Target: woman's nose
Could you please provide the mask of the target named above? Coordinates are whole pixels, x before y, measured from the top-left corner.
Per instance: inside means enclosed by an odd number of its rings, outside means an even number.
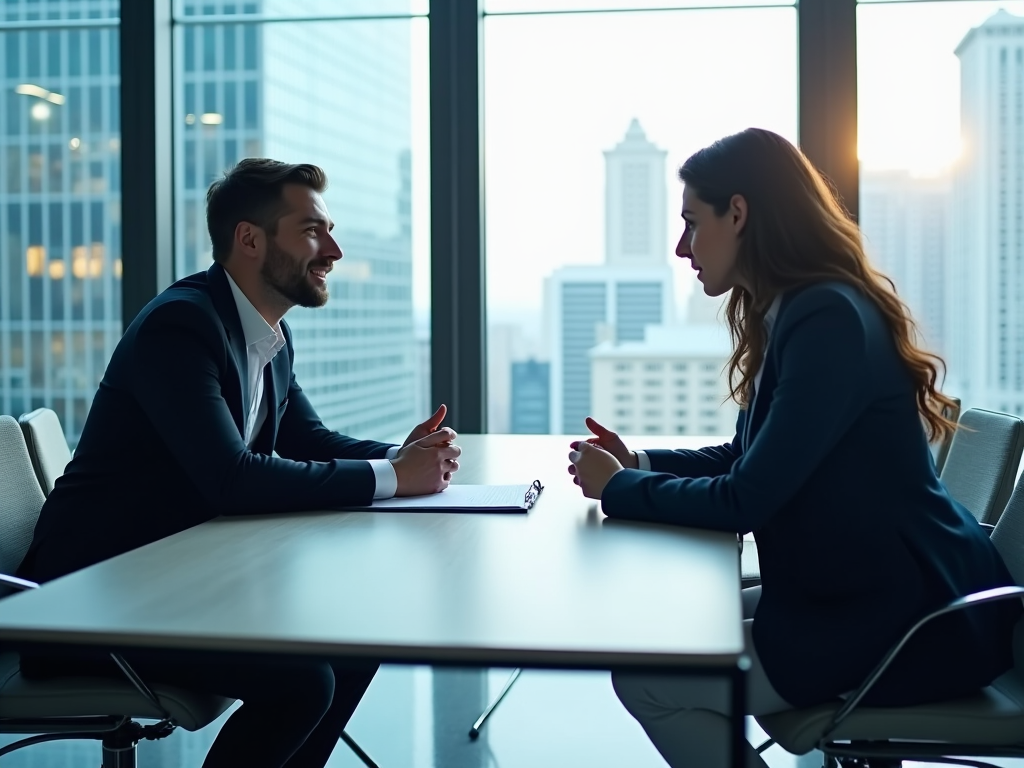
[[[677,244],[675,252],[678,257],[682,258],[691,256],[689,240],[686,234],[683,234]]]

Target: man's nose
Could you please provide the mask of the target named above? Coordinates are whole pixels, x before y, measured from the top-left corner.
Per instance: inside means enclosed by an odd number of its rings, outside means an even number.
[[[343,258],[344,253],[334,238],[329,234],[324,242],[324,243],[321,253],[333,261],[336,261]]]

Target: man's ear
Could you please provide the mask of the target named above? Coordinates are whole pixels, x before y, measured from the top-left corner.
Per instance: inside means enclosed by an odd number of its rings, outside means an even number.
[[[747,220],[748,212],[747,202],[744,196],[735,193],[730,200],[729,214],[734,230],[737,235],[742,234],[744,228]]]
[[[262,250],[265,235],[261,228],[249,222],[242,221],[237,224],[234,235],[234,247],[246,259],[256,259]]]

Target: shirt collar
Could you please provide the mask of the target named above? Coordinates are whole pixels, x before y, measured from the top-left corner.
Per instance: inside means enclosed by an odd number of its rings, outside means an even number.
[[[765,315],[763,322],[765,327],[766,335],[770,336],[778,313],[781,305],[782,297],[781,293],[776,296]]]
[[[246,345],[248,347],[271,338],[276,342],[280,339],[280,324],[277,328],[270,326],[237,285],[229,273],[225,269],[225,274],[232,292],[242,327]]]

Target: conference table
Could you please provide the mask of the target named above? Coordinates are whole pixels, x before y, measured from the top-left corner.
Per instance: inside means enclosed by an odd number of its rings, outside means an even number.
[[[379,512],[326,511],[219,518],[4,600],[0,616],[0,642],[90,645],[122,650],[148,648],[315,657],[366,658],[388,663],[629,671],[678,675],[719,675],[731,681],[733,707],[733,765],[743,765],[745,689],[739,554],[735,535],[605,518],[597,502],[584,498],[567,472],[568,436],[459,435],[463,453],[455,482],[497,484],[542,482],[545,488],[529,513]],[[629,438],[630,447],[699,447],[722,438]]]

